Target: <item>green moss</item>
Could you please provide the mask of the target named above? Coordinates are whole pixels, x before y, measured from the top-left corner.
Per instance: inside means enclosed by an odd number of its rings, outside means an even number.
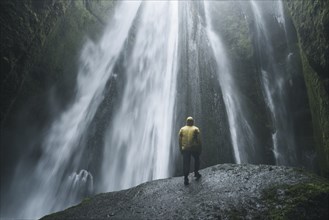
[[[85,204],[89,203],[92,199],[89,197],[85,197],[87,198],[84,198],[82,202],[81,203],[81,204]]]
[[[239,211],[237,210],[233,208],[233,209],[229,211],[226,215],[227,215],[228,219],[235,220],[240,220],[245,219],[246,213],[247,212]]]
[[[316,182],[312,183],[302,183],[294,185],[281,185],[273,187],[264,191],[262,195],[268,209],[268,214],[269,219],[317,219],[327,215],[328,208],[329,188],[329,184],[324,182]]]

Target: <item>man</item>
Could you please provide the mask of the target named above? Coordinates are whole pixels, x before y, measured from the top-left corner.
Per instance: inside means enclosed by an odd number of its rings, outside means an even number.
[[[190,164],[191,156],[193,156],[194,160],[194,175],[198,181],[199,178],[200,180],[201,174],[197,171],[199,171],[200,162],[199,157],[201,153],[201,147],[200,132],[198,127],[194,126],[194,121],[192,117],[188,117],[186,121],[186,126],[182,127],[179,132],[179,144],[180,150],[183,156],[183,164],[184,182],[185,186],[189,184],[188,174],[189,175]]]

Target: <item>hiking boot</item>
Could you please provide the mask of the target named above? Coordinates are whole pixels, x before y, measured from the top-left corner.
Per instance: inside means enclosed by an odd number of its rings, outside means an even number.
[[[196,180],[199,180],[201,178],[201,174],[198,172],[196,173],[195,174]]]
[[[188,177],[184,177],[184,185],[189,185],[189,181]]]

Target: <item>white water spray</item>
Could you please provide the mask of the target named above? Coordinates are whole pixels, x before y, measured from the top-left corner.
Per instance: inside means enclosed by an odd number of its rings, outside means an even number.
[[[120,107],[114,116],[112,124],[109,128],[105,139],[103,165],[102,169],[103,185],[103,190],[107,191],[117,190],[130,187],[149,180],[168,177],[171,165],[169,164],[171,147],[176,84],[177,55],[178,33],[178,2],[174,1],[165,1],[157,2],[147,1],[143,3],[142,14],[137,29],[135,44],[127,63],[126,83],[122,100]]]

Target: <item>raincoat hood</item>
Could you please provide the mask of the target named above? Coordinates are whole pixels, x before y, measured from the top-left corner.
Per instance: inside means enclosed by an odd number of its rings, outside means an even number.
[[[186,125],[189,126],[193,126],[194,124],[194,119],[192,117],[188,117],[186,120]]]

